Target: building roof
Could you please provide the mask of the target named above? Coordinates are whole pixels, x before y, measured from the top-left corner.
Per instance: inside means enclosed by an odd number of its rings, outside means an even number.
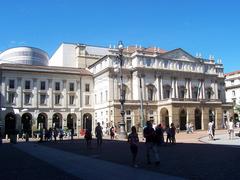
[[[82,68],[63,67],[55,66],[37,66],[33,65],[19,64],[15,64],[4,63],[0,64],[0,70],[13,70],[28,72],[35,72],[52,73],[56,73],[73,74],[78,75],[91,76],[92,74],[89,70]]]
[[[224,74],[225,78],[227,76],[235,75],[236,74],[240,74],[240,70],[238,70],[236,71]]]

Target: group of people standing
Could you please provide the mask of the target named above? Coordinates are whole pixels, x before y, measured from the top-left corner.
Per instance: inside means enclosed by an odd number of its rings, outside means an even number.
[[[103,133],[102,129],[103,129],[98,121],[96,128],[95,129],[95,133],[97,141],[97,147],[101,147],[102,143]],[[84,137],[86,141],[87,147],[90,148],[91,146],[92,134],[90,130],[88,129],[86,129],[85,135]]]
[[[171,142],[169,143],[175,144],[176,142],[175,133],[176,135],[176,129],[173,123],[171,123],[171,127],[170,128],[168,124],[165,129],[163,128],[161,124],[160,124],[154,129],[152,125],[151,121],[147,121],[146,126],[143,130],[143,135],[145,139],[147,163],[150,164],[152,163],[151,158],[151,154],[153,154],[154,158],[154,162],[157,167],[160,163],[159,154],[158,150],[160,145],[164,144],[164,132],[168,133],[167,134],[166,143]],[[131,128],[131,132],[128,137],[128,141],[130,145],[130,150],[132,154],[132,163],[133,167],[137,167],[136,159],[138,152],[138,144],[139,140],[135,125]]]
[[[41,130],[40,128],[40,132],[39,136],[40,138],[39,142],[43,142],[43,140],[48,141],[52,141],[54,137],[54,141],[57,141],[57,138],[59,138],[59,140],[63,140],[63,137],[67,135],[66,134],[62,128],[52,128],[46,129],[46,130],[42,128]],[[74,129],[73,128],[69,131],[71,138],[72,141],[73,139],[74,133]]]

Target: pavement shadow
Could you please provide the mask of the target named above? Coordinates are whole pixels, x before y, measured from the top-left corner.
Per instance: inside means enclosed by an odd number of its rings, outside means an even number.
[[[139,168],[143,168],[143,169],[186,178],[191,179],[227,179],[235,179],[240,176],[240,170],[237,168],[240,160],[239,146],[235,146],[237,147],[222,145],[203,144],[183,143],[178,143],[175,145],[170,144],[159,147],[160,161],[160,166],[155,167],[154,163],[149,166],[146,162],[146,157],[145,144],[140,142],[138,157]],[[108,140],[104,140],[101,148],[98,148],[96,144],[96,140],[92,140],[91,147],[86,146],[85,140],[81,139],[79,140],[69,140],[53,142],[45,142],[40,144],[42,145],[81,155],[87,156],[91,158],[95,158],[129,166],[131,163],[131,155],[128,143],[126,141]]]

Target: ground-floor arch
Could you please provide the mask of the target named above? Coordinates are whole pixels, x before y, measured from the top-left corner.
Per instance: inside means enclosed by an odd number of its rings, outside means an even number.
[[[180,130],[186,130],[187,116],[187,114],[185,110],[183,108],[180,112],[179,116],[180,124]]]
[[[41,128],[47,129],[47,121],[48,117],[46,113],[40,113],[37,118],[37,127],[38,129]]]
[[[92,131],[92,115],[89,113],[85,113],[83,116],[83,129],[89,129],[87,130]]]
[[[22,126],[23,133],[27,134],[31,136],[32,132],[32,115],[29,113],[24,113],[21,118]]]
[[[71,113],[67,115],[67,128],[70,129],[76,129],[76,125],[77,117],[75,113]]]
[[[195,118],[195,128],[196,130],[201,129],[202,129],[202,125],[200,124],[202,124],[201,120],[202,118],[202,114],[200,110],[199,109],[195,109],[195,114],[194,112]]]
[[[5,117],[5,134],[11,135],[9,134],[14,134],[16,130],[16,115],[13,113],[8,113]]]
[[[163,126],[165,126],[169,125],[169,113],[167,108],[162,108],[160,112],[161,120],[161,124],[162,122]]]
[[[54,128],[58,128],[58,129],[62,128],[62,114],[58,113],[54,113],[56,114],[53,114],[52,119],[52,127]]]

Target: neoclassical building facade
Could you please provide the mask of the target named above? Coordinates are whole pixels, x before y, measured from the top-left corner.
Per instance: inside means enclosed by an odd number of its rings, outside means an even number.
[[[234,119],[237,121],[239,121],[240,113],[238,109],[239,109],[240,105],[240,71],[235,71],[233,72],[232,72],[225,74],[225,81],[226,97],[226,101],[228,102],[232,102],[234,107]]]
[[[121,118],[120,111],[120,85],[118,49],[114,47],[101,47],[79,44],[63,43],[52,56],[50,60],[44,51],[34,48],[18,48],[10,49],[0,54],[1,118],[0,124],[3,133],[7,134],[14,128],[32,131],[34,129],[55,127],[64,128],[74,128],[77,133],[81,129],[93,129],[99,121],[104,129],[115,124],[117,128]],[[187,122],[193,122],[195,129],[207,129],[208,120],[214,120],[217,128],[221,128],[227,115],[233,113],[231,103],[226,103],[223,68],[223,63],[192,56],[181,48],[170,51],[166,51],[158,48],[146,48],[135,46],[129,46],[123,50],[123,87],[125,103],[125,127],[128,132],[133,124],[139,128],[145,125],[146,120],[150,120],[157,124],[161,123],[165,125],[174,122],[183,131]]]

